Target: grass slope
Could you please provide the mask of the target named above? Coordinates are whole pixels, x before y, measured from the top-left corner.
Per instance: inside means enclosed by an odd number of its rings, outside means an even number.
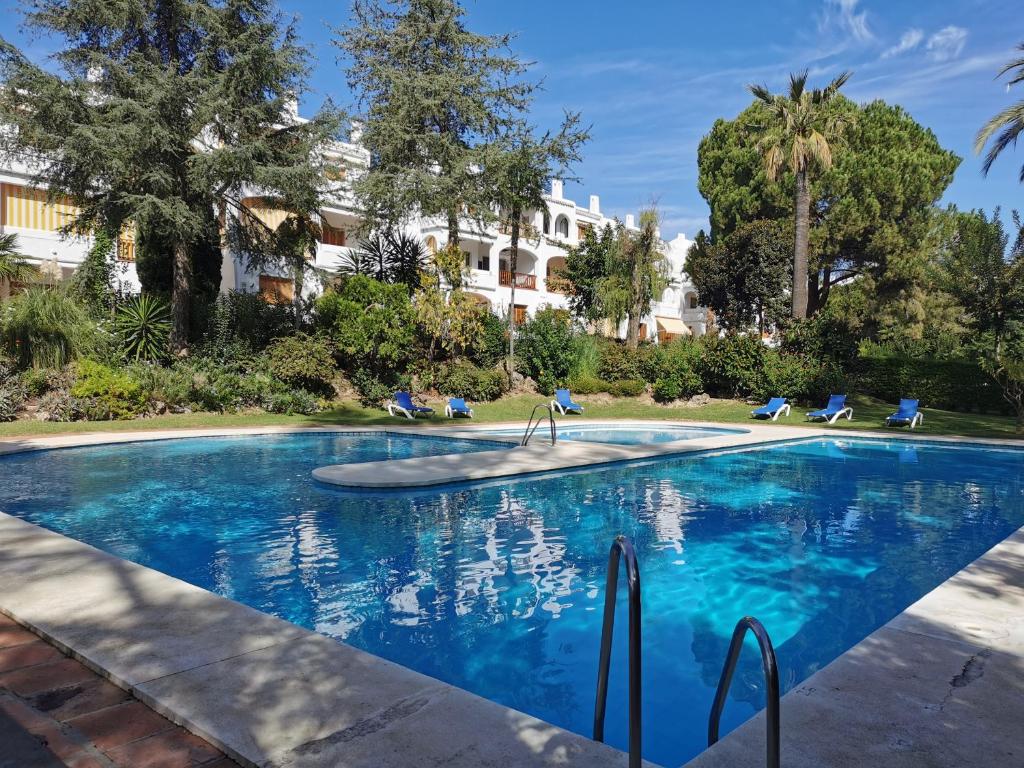
[[[413,423],[403,419],[390,418],[382,409],[365,408],[353,402],[342,402],[330,411],[310,416],[291,416],[259,412],[234,414],[198,413],[161,416],[131,421],[58,423],[23,421],[0,424],[0,439],[61,434],[143,430],[265,426],[377,426]],[[729,423],[749,423],[751,406],[738,401],[716,401],[706,406],[691,408],[661,406],[638,398],[622,398],[607,402],[579,397],[587,407],[584,416],[558,417],[567,420],[638,419],[702,421]],[[1024,438],[1015,432],[1015,420],[1009,417],[925,409],[925,423],[914,431],[923,435],[959,435],[971,437]],[[538,394],[505,398],[492,403],[473,404],[475,415],[474,422],[525,421],[534,405],[546,400]],[[867,398],[850,400],[854,410],[854,419],[849,422],[842,418],[834,427],[838,430],[877,429],[882,427],[884,418],[895,410],[895,406]],[[466,420],[448,420],[443,415],[443,406],[433,403],[438,412],[429,419],[416,419],[417,426],[435,426],[440,429],[453,425],[464,425]],[[780,418],[779,424],[799,425],[804,423],[803,410],[795,408],[790,418]]]

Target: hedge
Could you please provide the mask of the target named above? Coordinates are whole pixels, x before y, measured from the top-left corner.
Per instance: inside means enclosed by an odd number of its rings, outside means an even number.
[[[896,403],[901,398],[915,398],[920,400],[921,406],[949,410],[1009,413],[1009,405],[1003,398],[999,386],[976,363],[968,361],[897,357],[859,357],[853,363],[851,391]]]

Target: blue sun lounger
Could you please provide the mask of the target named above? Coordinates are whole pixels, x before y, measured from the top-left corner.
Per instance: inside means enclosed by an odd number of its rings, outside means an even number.
[[[852,420],[852,408],[845,406],[846,395],[839,395],[831,394],[827,406],[819,410],[808,412],[806,415],[809,420],[821,419],[830,424],[834,424],[839,418],[845,415],[848,420]]]
[[[563,415],[570,411],[574,411],[582,414],[583,406],[572,401],[569,389],[556,389],[555,393],[556,397],[550,403],[552,410],[557,410]]]
[[[753,418],[771,418],[772,421],[777,421],[779,416],[784,410],[787,416],[790,414],[791,406],[786,402],[786,398],[780,397],[774,397],[765,405],[750,412]]]
[[[466,403],[464,398],[450,398],[445,410],[447,418],[453,418],[457,415],[461,415],[473,418],[473,410]]]
[[[919,400],[915,399],[909,399],[905,398],[901,400],[897,411],[886,418],[885,422],[886,426],[895,426],[908,425],[912,429],[919,424],[923,422],[923,415],[918,409]]]
[[[394,401],[388,403],[386,407],[390,416],[394,416],[400,414],[409,419],[414,419],[417,414],[424,414],[428,416],[434,412],[432,408],[425,406],[416,405],[412,400],[410,393],[405,391],[399,391],[394,393]]]

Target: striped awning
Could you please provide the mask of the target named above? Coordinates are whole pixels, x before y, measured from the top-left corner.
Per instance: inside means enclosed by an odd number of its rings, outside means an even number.
[[[35,230],[55,232],[74,222],[79,213],[80,209],[64,198],[51,202],[47,202],[47,194],[45,190],[7,183],[2,183],[0,187],[0,209],[5,226]]]
[[[246,207],[255,217],[259,221],[274,232],[291,215],[289,212],[276,208],[268,201],[262,198],[247,198],[242,202]]]
[[[668,317],[655,317],[657,324],[659,333],[664,333],[675,336],[685,336],[692,335],[692,331],[680,318]]]

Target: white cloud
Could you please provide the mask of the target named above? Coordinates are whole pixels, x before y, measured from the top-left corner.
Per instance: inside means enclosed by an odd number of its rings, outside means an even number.
[[[819,25],[819,31],[824,31],[833,26],[837,26],[850,36],[853,40],[859,43],[871,43],[875,38],[869,27],[867,19],[867,11],[856,11],[860,0],[826,0],[825,12]]]
[[[929,37],[926,46],[930,58],[936,61],[946,61],[958,57],[964,48],[968,32],[964,28],[951,25],[940,30]]]
[[[914,49],[921,43],[924,37],[924,33],[921,29],[915,28],[911,28],[904,32],[897,44],[883,52],[881,58],[885,59],[905,53]]]

